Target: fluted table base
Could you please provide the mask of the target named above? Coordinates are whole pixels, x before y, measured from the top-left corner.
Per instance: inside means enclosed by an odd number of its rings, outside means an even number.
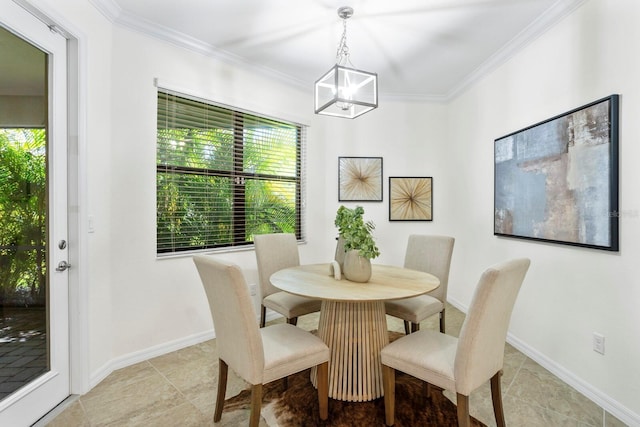
[[[384,305],[384,301],[348,302],[323,300],[318,330],[318,335],[328,346],[331,352],[329,364],[329,397],[339,400],[348,401],[369,401],[383,396],[383,391],[380,356],[380,350],[389,343]],[[316,373],[314,367],[311,374],[312,383],[316,386]]]

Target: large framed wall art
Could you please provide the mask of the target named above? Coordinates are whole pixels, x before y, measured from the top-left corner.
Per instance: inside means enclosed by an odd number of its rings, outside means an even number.
[[[618,230],[618,95],[612,95],[500,138],[494,140],[494,235],[536,240],[613,251],[619,251]]]
[[[383,168],[382,157],[339,157],[339,177],[338,175],[339,186],[338,193],[339,197],[339,201],[382,201],[382,186]]]
[[[389,177],[389,221],[432,221],[433,217],[432,212],[432,177]]]

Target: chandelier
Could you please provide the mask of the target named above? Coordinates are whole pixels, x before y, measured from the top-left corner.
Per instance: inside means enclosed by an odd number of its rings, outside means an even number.
[[[336,64],[319,79],[315,83],[315,114],[326,115],[347,118],[355,118],[378,107],[377,74],[360,70],[354,68],[350,60],[349,49],[347,45],[347,19],[353,15],[353,7],[340,7],[337,14],[343,21],[343,31],[336,55]]]

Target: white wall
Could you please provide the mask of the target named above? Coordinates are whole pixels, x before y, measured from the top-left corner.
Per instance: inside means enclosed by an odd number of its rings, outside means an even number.
[[[112,357],[118,357],[210,330],[211,322],[203,291],[190,257],[157,259],[155,255],[155,210],[156,88],[152,82],[158,77],[160,85],[238,107],[309,124],[307,152],[307,244],[300,247],[302,262],[331,261],[335,247],[335,230],[333,220],[337,206],[337,176],[338,156],[382,156],[387,160],[384,165],[385,181],[388,174],[425,176],[442,175],[445,170],[438,154],[444,152],[444,106],[389,104],[356,121],[313,116],[311,93],[292,89],[192,52],[185,51],[127,30],[115,29],[113,42],[113,65],[111,81],[113,129],[110,156],[116,172],[110,176],[113,203],[109,211],[102,214],[111,218],[112,266],[112,323],[114,332]],[[366,203],[367,217],[380,224],[380,245],[385,253],[381,259],[401,263],[406,239],[397,237],[419,227],[404,223],[388,224],[387,203]],[[220,255],[241,265],[250,283],[256,283],[257,275],[254,252],[244,251]],[[435,184],[445,187],[446,181],[435,176]],[[433,224],[424,223],[421,228],[425,230],[433,229]],[[411,156],[397,155],[413,148]],[[393,251],[384,248],[396,246]]]
[[[109,154],[115,173],[101,178],[110,180],[112,205],[108,211],[95,215],[109,218],[112,226],[109,232],[113,257],[111,292],[112,359],[124,358],[174,341],[197,340],[211,330],[211,321],[203,291],[190,257],[157,259],[155,255],[155,209],[156,87],[152,84],[157,77],[160,85],[238,107],[309,124],[307,152],[307,244],[300,247],[301,262],[319,262],[332,260],[336,234],[333,220],[337,206],[337,174],[338,156],[384,156],[385,189],[384,200],[388,198],[386,180],[389,175],[434,176],[434,185],[442,189],[435,201],[443,207],[439,214],[444,219],[447,181],[441,177],[447,170],[441,159],[444,152],[445,110],[443,106],[388,104],[356,121],[319,117],[313,114],[311,92],[295,90],[196,53],[183,50],[124,29],[115,28],[113,40],[111,85],[112,97],[112,136]],[[388,223],[387,203],[367,203],[367,216],[379,224],[379,243],[384,253],[380,261],[401,263],[407,234],[412,230],[434,230],[434,223]],[[255,257],[252,250],[219,255],[240,264],[249,283],[257,283]],[[92,365],[98,379],[109,371],[109,363],[105,366]],[[411,155],[397,155],[412,150]]]
[[[310,100],[307,94],[222,63],[209,57],[179,48],[118,27],[114,32],[112,87],[113,135],[110,154],[116,173],[111,175],[113,205],[107,214],[112,220],[112,250],[118,259],[113,262],[112,305],[113,329],[125,332],[114,335],[112,353],[114,357],[125,355],[191,336],[195,339],[201,334],[211,330],[212,324],[203,289],[190,256],[165,259],[156,259],[155,234],[156,199],[155,195],[156,121],[157,90],[153,80],[157,77],[160,86],[184,92],[207,99],[281,118],[307,122],[312,114]],[[222,256],[241,265],[250,283],[258,283],[253,251],[227,253]]]
[[[640,292],[637,264],[640,254],[640,195],[637,190],[640,124],[635,118],[640,114],[639,84],[640,62],[636,54],[640,37],[640,3],[634,0],[591,0],[448,106],[449,122],[447,140],[461,168],[459,177],[451,175],[457,187],[453,200],[458,236],[451,275],[450,298],[462,306],[468,305],[479,270],[494,262],[508,257],[529,256],[533,262],[516,305],[511,324],[511,332],[514,342],[569,380],[595,390],[595,397],[634,413],[636,422],[640,422],[640,370],[637,366],[640,354],[640,312],[637,308]],[[616,253],[493,237],[492,232],[493,174],[493,140],[512,132],[614,93],[620,94],[620,252]],[[601,355],[592,351],[592,334],[594,330],[606,336],[606,355]]]
[[[382,253],[379,262],[401,264],[408,233],[446,233],[456,237],[450,282],[451,301],[464,309],[480,274],[489,264],[516,256],[531,256],[533,263],[515,310],[511,327],[512,341],[604,402],[638,420],[640,412],[639,371],[632,363],[640,358],[640,320],[635,307],[640,291],[633,264],[640,250],[636,239],[640,219],[634,160],[638,157],[638,86],[639,64],[637,56],[639,5],[635,0],[591,0],[506,64],[447,105],[381,101],[379,108],[353,121],[312,115],[312,88],[302,91],[222,62],[111,24],[85,0],[37,0],[73,26],[83,46],[81,63],[86,80],[81,88],[86,98],[87,212],[94,217],[95,232],[88,235],[89,280],[87,284],[89,321],[89,368],[93,385],[113,369],[160,352],[210,336],[212,325],[199,279],[189,256],[158,260],[155,255],[155,147],[156,89],[152,81],[216,101],[308,125],[306,214],[308,244],[300,246],[301,262],[330,261],[335,247],[333,219],[339,203],[337,199],[338,156],[383,156],[384,202],[363,204],[367,217],[377,224],[376,234]],[[493,139],[612,93],[621,93],[621,211],[631,213],[621,218],[621,252],[616,254],[563,246],[497,238],[493,236]],[[388,176],[433,176],[434,222],[388,222]],[[258,281],[253,251],[220,255],[241,265],[250,284]],[[603,357],[591,351],[591,335],[594,330],[606,335],[607,351]]]
[[[445,177],[450,168],[442,160],[448,150],[445,138],[446,111],[444,105],[406,104],[381,101],[379,108],[354,120],[338,119],[332,117],[316,116],[310,129],[308,149],[312,160],[308,162],[309,173],[308,210],[310,226],[308,230],[311,243],[317,246],[320,242],[326,246],[316,257],[316,262],[327,262],[334,256],[336,231],[333,223],[337,208],[342,204],[350,207],[361,205],[365,210],[365,219],[374,221],[376,225],[375,236],[382,255],[374,262],[402,265],[407,237],[409,233],[450,233],[452,225],[448,220],[449,181]],[[388,222],[388,176],[400,176],[433,177],[434,196],[434,222]],[[338,202],[338,160],[339,156],[356,157],[383,157],[383,202]],[[312,205],[318,200],[322,202],[317,208]]]

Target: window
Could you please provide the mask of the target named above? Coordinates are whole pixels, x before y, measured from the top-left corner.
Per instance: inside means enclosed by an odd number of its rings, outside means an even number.
[[[242,246],[252,244],[254,235],[278,232],[295,233],[298,239],[302,238],[301,215],[301,153],[305,130],[303,126],[271,119],[159,90],[158,95],[157,148],[157,254],[164,254],[214,248]]]

